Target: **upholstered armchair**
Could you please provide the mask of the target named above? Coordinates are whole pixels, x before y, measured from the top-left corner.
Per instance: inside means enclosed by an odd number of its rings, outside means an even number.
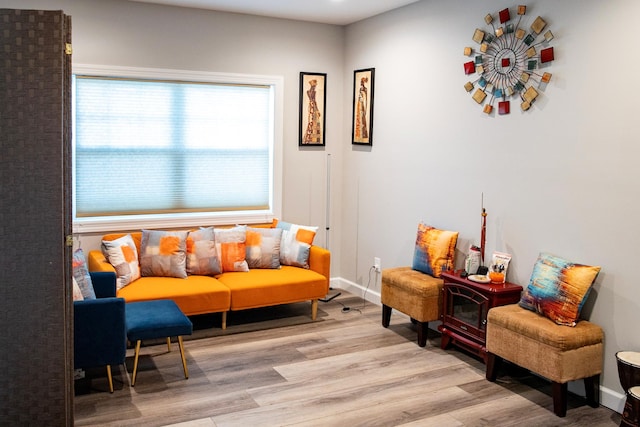
[[[117,365],[124,364],[126,353],[125,302],[123,298],[116,298],[116,274],[109,272],[90,273],[94,290],[96,295],[96,299],[74,301],[74,368],[79,369],[106,366],[110,392],[113,392],[113,383],[111,371],[111,365]]]

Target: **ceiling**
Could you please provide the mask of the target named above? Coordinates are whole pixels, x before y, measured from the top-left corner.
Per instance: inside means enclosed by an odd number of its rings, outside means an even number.
[[[420,0],[129,0],[133,1],[214,10],[248,14],[331,24],[340,25],[346,25],[394,9],[419,1]]]

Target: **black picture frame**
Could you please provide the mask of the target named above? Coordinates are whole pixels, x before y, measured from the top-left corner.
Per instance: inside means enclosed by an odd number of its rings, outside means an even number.
[[[352,144],[357,145],[372,145],[373,137],[373,122],[374,90],[375,68],[354,70],[353,99],[352,130]]]
[[[325,146],[326,128],[326,91],[327,73],[320,73],[300,72],[299,117],[299,146]]]

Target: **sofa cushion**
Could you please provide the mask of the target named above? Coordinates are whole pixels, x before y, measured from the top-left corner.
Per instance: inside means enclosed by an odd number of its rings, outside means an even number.
[[[142,236],[140,254],[140,264],[141,276],[173,277],[182,278],[186,278],[186,240],[188,232],[183,231],[142,230]]]
[[[87,266],[86,258],[82,249],[78,249],[73,253],[72,262],[72,275],[74,279],[74,282],[80,291],[83,298],[81,299],[96,299],[96,297],[90,275]],[[74,289],[74,298],[75,296],[75,287]]]
[[[129,233],[121,237],[111,240],[102,240],[101,247],[102,251],[106,258],[116,271],[117,279],[116,285],[119,290],[140,277],[140,271],[138,257],[138,253],[135,242]]]
[[[171,299],[178,305],[184,314],[188,316],[208,313],[228,311],[230,306],[230,289],[214,278],[207,276],[189,276],[185,279],[166,277],[142,277],[117,292],[117,296],[123,298],[128,302],[145,301],[161,299]]]
[[[280,269],[254,269],[246,273],[226,272],[216,278],[231,290],[231,310],[247,309],[317,299],[325,297],[328,291],[328,282],[326,277],[311,270],[282,265]]]
[[[283,230],[280,249],[280,264],[299,267],[309,269],[309,252],[317,231],[318,227],[312,226],[305,226],[279,221],[276,227]]]
[[[601,267],[578,264],[547,253],[541,253],[536,262],[528,285],[523,292],[520,301],[520,306],[543,315],[560,325],[575,326],[592,285],[600,270]]]
[[[234,272],[245,272],[249,270],[246,260],[246,226],[237,226],[230,228],[214,228],[215,236],[216,248],[221,260],[222,269],[223,273],[229,271]]]
[[[458,236],[459,232],[440,230],[423,223],[419,223],[418,227],[414,253],[412,268],[435,277],[440,277],[442,270],[448,268],[453,268],[455,251]]]
[[[283,230],[276,228],[256,228],[248,227],[246,231],[246,259],[249,268],[261,268],[276,269],[280,267],[280,250],[282,234]]]
[[[222,273],[222,268],[220,259],[216,248],[215,237],[215,233],[213,227],[208,227],[193,231],[190,231],[187,237],[186,252],[187,252],[186,267],[187,273],[193,275],[216,275]]]

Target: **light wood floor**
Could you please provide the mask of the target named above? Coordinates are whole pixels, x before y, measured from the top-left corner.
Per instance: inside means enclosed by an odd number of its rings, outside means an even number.
[[[496,383],[486,382],[484,366],[480,361],[456,349],[440,350],[440,336],[433,331],[425,348],[417,347],[416,336],[409,319],[394,312],[389,329],[381,327],[381,308],[343,291],[343,295],[328,303],[320,303],[319,321],[267,330],[188,340],[185,345],[190,378],[184,379],[177,343],[168,354],[165,345],[144,346],[135,388],[129,387],[129,375],[123,367],[114,368],[115,393],[109,394],[104,374],[91,379],[89,389],[78,390],[75,400],[75,425],[126,426],[162,426],[176,424],[182,427],[266,426],[618,426],[620,415],[604,407],[593,409],[577,396],[570,395],[567,417],[559,418],[553,414],[549,383],[507,364]],[[132,349],[128,351],[127,368],[131,372]],[[343,312],[343,306],[351,307],[351,311]]]

